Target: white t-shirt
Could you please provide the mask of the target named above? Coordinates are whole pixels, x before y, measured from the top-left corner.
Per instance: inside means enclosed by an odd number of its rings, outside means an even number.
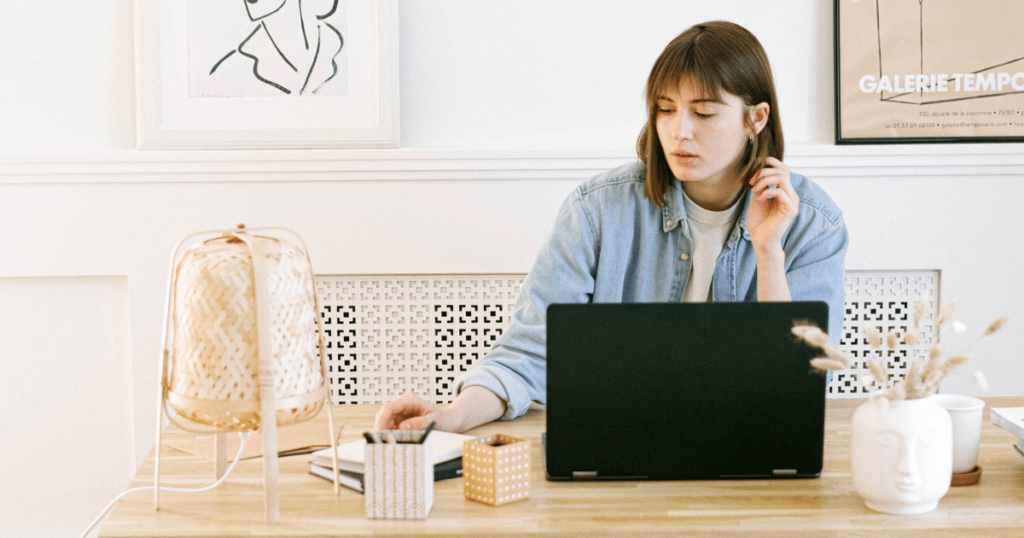
[[[723,211],[712,211],[702,208],[684,195],[686,220],[694,250],[690,253],[691,263],[691,272],[682,298],[682,302],[711,302],[711,285],[718,257],[739,215],[741,195],[731,207]]]

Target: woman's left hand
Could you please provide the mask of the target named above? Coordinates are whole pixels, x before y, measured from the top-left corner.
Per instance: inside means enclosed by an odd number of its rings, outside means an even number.
[[[799,211],[799,197],[791,185],[789,168],[782,161],[768,156],[766,167],[758,172],[750,181],[752,197],[747,214],[747,229],[756,250],[762,252],[781,253],[782,249],[781,242],[783,234]]]

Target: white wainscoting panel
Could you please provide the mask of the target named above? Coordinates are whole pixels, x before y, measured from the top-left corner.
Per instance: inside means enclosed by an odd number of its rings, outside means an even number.
[[[82,154],[0,155],[0,184],[97,183],[183,183],[237,181],[256,182],[300,181],[389,181],[583,179],[637,158],[634,149],[627,147],[603,148],[480,148],[416,148],[361,150],[171,151],[147,152],[132,151]],[[1018,176],[1024,166],[1024,144],[853,145],[790,144],[784,157],[791,169],[812,178],[945,177]]]

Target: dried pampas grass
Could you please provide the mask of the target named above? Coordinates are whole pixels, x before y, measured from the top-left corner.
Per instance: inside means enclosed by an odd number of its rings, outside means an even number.
[[[877,388],[872,396],[882,410],[887,409],[889,400],[918,399],[937,393],[942,382],[952,371],[970,361],[971,357],[969,352],[973,345],[964,352],[944,358],[944,350],[937,342],[928,350],[927,361],[912,361],[902,382],[890,383],[886,365],[875,357],[866,358],[868,373],[859,374],[858,380],[866,389]],[[813,370],[820,372],[844,370],[849,367],[851,360],[842,349],[828,341],[828,335],[815,326],[806,324],[798,324],[792,328],[792,333],[800,340],[823,351],[824,355],[810,360]],[[916,304],[913,316],[914,326],[902,333],[902,343],[909,346],[920,344],[919,326],[925,317],[926,301],[920,300]],[[868,325],[861,328],[868,344],[875,349],[880,349],[883,343],[882,333],[878,327]],[[936,319],[937,333],[951,318],[956,309],[957,303],[953,301],[942,306]],[[1008,320],[1005,316],[992,321],[978,340],[995,333],[1004,327]],[[884,343],[893,351],[901,344],[901,333],[891,329],[885,336]],[[982,372],[975,372],[973,378],[976,385],[987,391],[989,385]],[[967,330],[961,322],[953,321],[954,327],[958,332]]]
[[[882,341],[880,333],[876,327],[872,326],[867,326],[863,328],[863,332],[866,337],[868,342],[871,347],[877,349],[881,347]]]
[[[877,394],[871,398],[875,401],[875,404],[880,412],[884,412],[888,410],[889,406],[889,398],[884,396],[880,393],[875,393]]]
[[[919,389],[918,371],[921,365],[920,361],[912,361],[909,365],[904,384],[906,391],[906,399],[913,399],[917,397]]]
[[[914,320],[914,326],[916,327],[920,326],[921,322],[923,319],[926,307],[926,302],[922,299],[917,302],[915,307]]]
[[[953,356],[946,360],[942,367],[945,369],[951,370],[957,367],[961,366],[970,360],[970,355],[963,354]]]
[[[975,371],[973,377],[974,382],[982,391],[987,392],[989,388],[987,380],[983,374],[979,371]]]
[[[989,325],[984,332],[982,336],[988,336],[993,334],[1000,330],[1004,326],[1008,319],[1009,318],[1004,316],[996,320]]]
[[[941,367],[935,367],[928,372],[923,378],[925,386],[930,389],[938,386],[946,374]]]
[[[883,386],[887,385],[888,377],[886,367],[878,361],[874,359],[869,359],[867,361],[871,375],[878,384]]]
[[[941,347],[936,343],[929,351],[928,358],[924,366],[921,370],[920,375],[921,380],[927,385],[932,377],[932,373],[936,371],[941,361]]]
[[[842,362],[828,358],[819,357],[810,360],[811,365],[818,373],[823,373],[829,370],[833,370],[836,371],[845,369],[846,367]]]
[[[826,357],[842,365],[842,369],[847,368],[851,362],[849,356],[839,347],[826,341],[826,343],[821,347],[826,354]]]
[[[814,347],[822,347],[828,343],[828,335],[817,326],[809,325],[795,325],[792,329],[792,333],[798,338]]]
[[[906,399],[907,394],[903,383],[895,383],[891,388],[887,394],[887,398],[894,401],[897,401]]]
[[[830,370],[835,371],[843,370],[849,366],[850,360],[847,354],[839,347],[829,342],[828,335],[817,326],[806,324],[800,324],[793,327],[790,332],[800,340],[812,347],[821,349],[825,353],[825,357],[816,357],[810,361],[812,368],[819,373],[824,373]]]
[[[957,306],[957,301],[952,301],[941,307],[936,323],[940,326],[944,325],[949,319],[955,311]]]

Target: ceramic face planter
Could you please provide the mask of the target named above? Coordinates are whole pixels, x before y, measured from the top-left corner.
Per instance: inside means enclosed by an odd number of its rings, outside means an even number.
[[[952,445],[951,422],[948,412],[931,397],[913,400],[891,401],[887,407],[881,406],[875,401],[869,401],[859,407],[853,415],[851,438],[851,468],[854,487],[863,498],[866,506],[877,511],[899,514],[918,514],[934,510],[949,488],[952,474]]]

